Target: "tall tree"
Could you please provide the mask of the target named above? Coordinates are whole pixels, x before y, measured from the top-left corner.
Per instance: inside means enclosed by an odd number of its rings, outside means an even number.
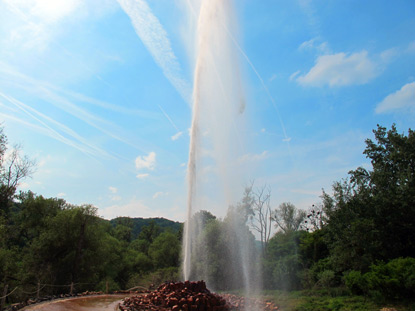
[[[266,186],[253,190],[253,181],[251,185],[245,188],[244,197],[242,201],[243,204],[249,204],[252,213],[250,216],[250,224],[251,228],[258,232],[260,236],[262,256],[265,256],[266,251],[269,240],[271,235],[272,225],[272,214],[270,202],[271,192],[270,188]]]
[[[283,232],[287,233],[299,230],[306,216],[306,212],[302,210],[296,208],[292,203],[288,202],[283,202],[285,203],[280,204],[278,208],[273,211],[272,220],[275,221],[277,227],[281,229]]]
[[[394,124],[388,132],[386,128],[379,126],[374,130],[375,142],[367,138],[364,153],[370,160],[372,165],[372,171],[361,167],[349,172],[349,178],[340,182],[336,182],[333,187],[334,193],[331,198],[325,193],[326,201],[332,206],[327,209],[329,220],[328,224],[331,252],[336,260],[336,264],[344,269],[365,270],[376,260],[388,260],[399,257],[415,257],[415,220],[415,133],[410,128],[407,135],[399,134]]]
[[[21,146],[16,144],[11,151],[6,155],[7,147],[7,138],[2,127],[0,127],[0,211],[3,213],[8,214],[8,210],[18,185],[25,178],[30,177],[33,172],[34,172],[35,162],[26,156],[22,155]]]

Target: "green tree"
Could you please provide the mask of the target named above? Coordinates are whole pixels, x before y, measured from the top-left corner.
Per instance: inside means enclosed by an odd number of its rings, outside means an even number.
[[[297,209],[293,203],[285,202],[279,205],[278,209],[274,210],[272,217],[272,220],[276,223],[276,227],[281,229],[285,233],[291,232],[299,230],[306,216],[306,212],[302,210]]]
[[[279,231],[270,239],[263,265],[263,273],[264,283],[267,288],[273,288],[289,290],[300,289],[301,287],[301,273],[304,267],[301,256],[300,247],[300,242],[307,232],[303,231],[289,231],[285,232]]]
[[[415,257],[415,201],[415,133],[410,128],[407,135],[397,133],[397,128],[393,125],[390,130],[380,126],[374,131],[375,141],[367,138],[364,153],[370,160],[372,165],[372,171],[361,167],[349,172],[349,178],[333,185],[333,196],[323,193],[324,200],[328,217],[327,234],[331,254],[338,269],[342,271],[350,270],[367,271],[370,265],[377,260],[388,260],[399,257]]]
[[[180,242],[177,237],[177,235],[169,231],[165,231],[159,235],[155,239],[149,248],[149,255],[152,260],[155,267],[158,268],[177,267],[179,264],[180,246],[181,246]]]

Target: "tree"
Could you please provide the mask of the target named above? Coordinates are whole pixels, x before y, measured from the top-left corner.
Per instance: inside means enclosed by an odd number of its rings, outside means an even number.
[[[364,153],[370,160],[372,165],[372,171],[361,167],[349,172],[349,178],[333,184],[333,197],[323,193],[328,206],[327,213],[329,218],[327,227],[328,233],[330,252],[338,268],[344,270],[351,269],[361,271],[367,271],[370,265],[377,260],[388,260],[400,257],[415,257],[415,220],[415,133],[410,128],[407,136],[398,133],[394,124],[388,132],[386,128],[378,125],[378,129],[374,130],[375,142],[367,138]]]
[[[293,203],[285,202],[279,205],[278,209],[274,210],[272,217],[272,220],[276,222],[276,226],[279,227],[282,231],[286,233],[294,231],[299,231],[301,224],[306,216],[306,212],[302,210],[297,209]]]
[[[264,284],[266,288],[273,288],[289,290],[299,289],[301,286],[300,272],[302,271],[302,266],[301,253],[299,249],[300,242],[304,236],[308,234],[306,231],[289,231],[285,232],[279,231],[270,240],[266,255],[264,261],[263,274]]]
[[[11,152],[7,155],[7,138],[3,131],[3,127],[0,127],[0,208],[4,214],[8,215],[8,210],[17,187],[24,178],[30,177],[33,172],[34,172],[35,162],[26,156],[22,156],[21,145],[15,145]]]
[[[327,216],[325,210],[326,209],[324,204],[313,204],[306,214],[306,217],[301,226],[301,228],[307,231],[312,232],[317,230],[321,230],[327,222]]]
[[[264,186],[253,191],[253,182],[251,185],[245,188],[244,199],[243,197],[242,203],[249,204],[252,213],[250,216],[250,226],[256,231],[260,234],[261,248],[262,252],[262,256],[265,256],[267,246],[270,238],[272,226],[271,225],[272,219],[270,201],[271,192],[270,187]]]
[[[180,243],[175,234],[168,231],[166,231],[157,236],[157,237],[149,247],[149,255],[152,260],[155,267],[158,268],[176,267],[179,265]]]

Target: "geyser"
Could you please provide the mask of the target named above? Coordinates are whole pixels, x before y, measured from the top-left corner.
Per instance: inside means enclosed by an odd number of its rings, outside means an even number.
[[[183,244],[183,276],[185,280],[205,280],[211,289],[225,289],[244,288],[247,296],[259,287],[259,274],[255,253],[253,235],[249,232],[243,213],[243,202],[229,209],[230,204],[241,198],[243,182],[243,166],[240,160],[244,150],[244,121],[245,99],[239,64],[239,54],[232,35],[236,33],[236,21],[232,1],[214,0],[202,0],[195,9],[195,2],[187,1],[197,20],[197,38],[193,93],[193,109],[187,179],[188,185],[187,220],[185,224]],[[227,214],[220,226],[212,223],[206,228],[207,218],[212,215],[206,211],[211,211],[216,215],[223,215],[228,208]]]

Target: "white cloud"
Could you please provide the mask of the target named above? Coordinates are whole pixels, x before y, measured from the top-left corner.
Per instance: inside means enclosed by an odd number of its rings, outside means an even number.
[[[326,42],[318,43],[318,41],[321,41],[317,38],[312,38],[314,39],[311,39],[302,43],[298,48],[300,51],[309,50],[317,50],[318,52],[325,53],[329,53],[330,49],[329,51],[328,43]]]
[[[171,140],[175,141],[176,140],[180,138],[183,134],[183,132],[181,131],[175,134],[176,135],[171,136]]]
[[[135,165],[137,169],[146,169],[153,170],[155,166],[156,162],[156,154],[155,152],[151,152],[146,156],[138,156],[135,160]]]
[[[111,199],[111,201],[121,201],[122,199],[122,197],[117,195],[114,195],[110,197]]]
[[[243,155],[239,158],[238,159],[238,163],[242,164],[242,163],[258,161],[266,159],[268,156],[268,152],[266,151],[264,151],[260,154],[247,154]]]
[[[179,63],[172,49],[167,33],[156,16],[152,13],[151,9],[144,0],[117,0],[121,7],[130,18],[133,26],[137,34],[152,56],[155,61],[162,70],[164,74],[186,102],[190,103],[191,93],[191,89],[188,82],[182,77],[182,71]]]
[[[56,31],[58,22],[75,13],[82,5],[82,1],[78,0],[4,0],[8,10],[14,14],[14,20],[18,20],[17,26],[10,30],[9,37],[9,43],[14,42],[26,48],[38,48],[41,50],[45,48],[53,36]]]
[[[342,53],[321,56],[317,58],[315,66],[306,74],[299,77],[295,80],[302,85],[309,86],[322,86],[327,84],[332,87],[335,86],[342,86],[367,83],[378,75],[378,71],[376,69],[376,65],[373,61],[369,59],[367,51],[362,51],[362,52],[350,54]]]
[[[57,196],[58,197],[60,197],[61,198],[66,196],[66,193],[60,192],[62,193],[58,193]]]
[[[153,195],[153,199],[155,199],[159,197],[168,195],[168,193],[166,192],[157,192]]]
[[[54,22],[70,14],[76,10],[80,6],[81,2],[80,0],[37,0],[33,1],[24,1],[24,3],[32,3],[33,5],[30,10],[31,14],[49,22]]]
[[[273,73],[275,74],[271,74],[273,75],[269,78],[269,82],[271,82],[277,78],[278,77],[277,74]]]
[[[389,95],[382,100],[377,106],[375,110],[376,113],[383,113],[395,111],[404,111],[415,112],[415,82],[411,82],[406,84],[399,90]]]
[[[295,79],[300,73],[302,71],[299,70],[290,75],[289,80],[291,81]]]
[[[135,176],[139,179],[144,179],[148,177],[150,175],[147,173],[142,173],[144,174],[139,174]]]
[[[399,55],[399,50],[396,48],[391,48],[384,51],[380,54],[380,58],[382,62],[387,63],[391,62],[391,61]]]
[[[118,189],[115,187],[109,186],[108,188],[110,192],[114,194],[118,192]]]

